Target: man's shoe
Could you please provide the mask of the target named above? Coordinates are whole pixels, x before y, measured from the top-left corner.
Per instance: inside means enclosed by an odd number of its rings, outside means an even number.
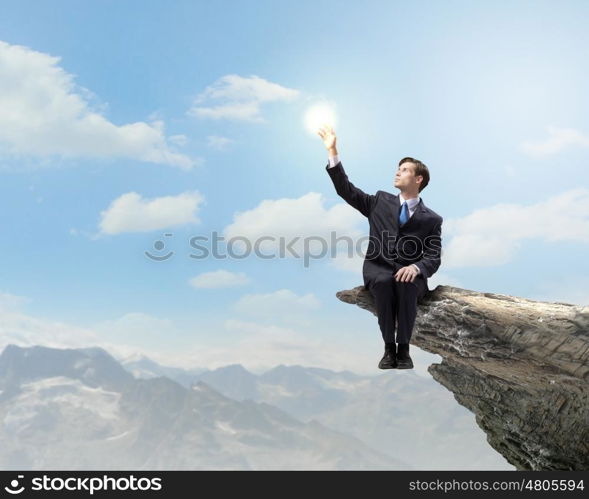
[[[381,369],[393,369],[397,367],[396,357],[396,353],[394,349],[390,349],[385,347],[385,351],[384,355],[377,366]]]
[[[395,366],[399,369],[412,369],[414,366],[411,357],[407,354],[407,358],[398,358],[397,361],[397,366]]]
[[[409,343],[404,344],[398,343],[398,350],[396,358],[397,369],[412,369],[414,366],[411,358],[409,354]]]

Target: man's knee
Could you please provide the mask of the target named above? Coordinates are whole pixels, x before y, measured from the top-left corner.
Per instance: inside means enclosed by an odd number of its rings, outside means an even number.
[[[386,273],[384,272],[377,275],[372,279],[371,284],[374,287],[379,287],[392,286],[394,281],[394,277],[392,273]]]
[[[417,296],[419,291],[417,283],[410,281],[395,281],[395,287],[398,292],[403,296],[413,295]]]

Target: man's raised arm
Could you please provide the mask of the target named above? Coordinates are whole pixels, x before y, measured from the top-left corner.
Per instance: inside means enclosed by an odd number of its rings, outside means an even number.
[[[321,137],[329,155],[329,162],[326,168],[331,178],[336,190],[337,194],[353,207],[360,211],[364,215],[368,217],[375,203],[376,196],[367,194],[352,184],[348,179],[339,158],[336,146],[336,136],[334,130],[330,127],[321,127],[318,132],[319,136]]]

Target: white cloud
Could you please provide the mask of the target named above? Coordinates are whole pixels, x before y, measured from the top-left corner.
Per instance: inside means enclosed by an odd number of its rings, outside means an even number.
[[[309,313],[319,309],[321,304],[317,297],[312,293],[300,296],[288,289],[282,289],[271,293],[263,294],[248,294],[243,296],[235,303],[234,308],[235,311],[242,314],[260,318],[271,319],[286,322],[307,322]]]
[[[202,273],[194,277],[189,281],[192,286],[196,288],[203,288],[207,289],[216,288],[223,288],[234,287],[244,285],[250,282],[245,273],[236,273],[224,270],[219,270]]]
[[[577,241],[585,244],[589,243],[589,189],[577,188],[554,196],[545,201],[527,206],[515,204],[502,204],[478,210],[463,218],[446,220],[443,224],[443,243],[442,262],[445,268],[451,268],[475,266],[494,266],[506,263],[512,259],[525,239],[539,239],[551,242],[566,241]],[[448,243],[444,239],[451,235]]]
[[[226,150],[230,144],[234,142],[233,140],[222,136],[211,135],[207,137],[207,146],[213,149],[220,150],[218,151]]]
[[[266,80],[255,75],[248,77],[231,74],[222,77],[204,90],[195,100],[188,113],[193,116],[217,119],[225,119],[258,122],[263,121],[261,114],[261,104],[267,102],[292,100],[298,96],[299,91]]]
[[[541,157],[555,154],[569,147],[575,146],[584,147],[589,147],[589,136],[585,135],[580,131],[570,128],[561,128],[549,126],[547,129],[550,137],[543,141],[526,141],[521,144],[522,151],[532,156]]]
[[[325,200],[321,194],[312,192],[297,198],[285,198],[274,200],[265,200],[253,209],[235,214],[232,223],[224,229],[225,240],[238,237],[247,239],[253,250],[257,242],[259,254],[292,257],[307,255],[319,256],[323,253],[328,258],[331,254],[331,248],[344,249],[349,245],[354,248],[358,238],[364,235],[364,231],[359,228],[360,221],[365,220],[362,215],[345,203],[339,203],[328,209],[324,207]],[[234,248],[244,251],[245,245],[236,239]],[[262,237],[274,238],[262,241]],[[280,239],[282,237],[282,250]],[[340,240],[334,245],[336,239]]]
[[[61,58],[35,51],[25,46],[15,45],[0,41],[0,150],[3,154],[17,157],[28,156],[47,158],[58,156],[65,158],[126,158],[189,169],[196,165],[195,160],[171,150],[166,139],[162,120],[150,124],[139,122],[116,126],[96,110],[91,109],[90,102],[91,92],[75,84],[74,77],[59,66]]]
[[[117,234],[127,232],[137,232],[157,230],[173,226],[200,222],[197,216],[199,205],[205,200],[200,193],[195,191],[183,193],[175,196],[167,196],[150,199],[143,198],[137,192],[129,192],[112,201],[107,210],[101,212],[100,231],[104,234]]]

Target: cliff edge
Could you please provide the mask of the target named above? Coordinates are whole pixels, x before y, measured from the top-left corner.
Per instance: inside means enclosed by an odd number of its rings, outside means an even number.
[[[589,470],[589,308],[563,303],[541,302],[513,296],[472,291],[450,286],[439,286],[420,301],[411,343],[426,351],[443,356],[443,362],[429,366],[428,370],[435,379],[453,393],[457,401],[475,414],[477,423],[486,433],[488,442],[519,470]],[[337,292],[336,296],[344,302],[357,305],[376,315],[373,297],[362,285],[353,289]]]

